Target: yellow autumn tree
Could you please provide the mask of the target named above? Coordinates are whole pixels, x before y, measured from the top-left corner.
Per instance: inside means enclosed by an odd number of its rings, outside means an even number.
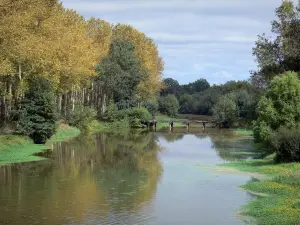
[[[107,22],[103,20],[94,18],[92,18],[87,21],[87,30],[88,36],[93,40],[92,47],[96,49],[97,53],[97,59],[99,63],[103,58],[103,57],[107,56],[109,51],[110,45],[112,41],[112,29],[111,25]]]

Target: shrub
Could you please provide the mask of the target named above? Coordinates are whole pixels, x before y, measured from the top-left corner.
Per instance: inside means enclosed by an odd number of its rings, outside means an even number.
[[[91,128],[91,124],[92,122],[95,118],[97,114],[97,113],[93,108],[87,107],[79,106],[75,108],[75,110],[68,115],[67,120],[68,124],[76,127],[82,131],[89,131]]]
[[[127,117],[126,117],[121,120],[115,121],[111,123],[108,124],[108,130],[113,132],[115,133],[119,131],[125,131],[130,128],[130,125]]]
[[[269,138],[269,147],[275,151],[276,153],[276,160],[279,162],[300,162],[300,132],[299,128],[296,128],[280,127],[277,132],[273,133]]]
[[[253,130],[254,142],[257,143],[263,143],[268,141],[269,137],[272,132],[271,128],[269,127],[265,121],[260,121],[258,120],[253,122]]]
[[[23,100],[20,105],[20,109],[17,116],[17,133],[28,136],[37,144],[43,144],[55,133],[56,129],[56,124],[57,116],[55,112],[55,100],[51,85],[47,80],[42,79],[38,79],[30,82],[28,91],[26,92]]]
[[[111,101],[108,106],[106,111],[103,116],[102,119],[108,122],[113,122],[117,120],[118,118],[118,114],[119,114],[117,105],[112,101]]]
[[[296,72],[287,72],[273,79],[264,96],[260,100],[258,104],[257,109],[258,119],[255,128],[256,137],[256,141],[259,142],[267,141],[269,130],[276,131],[282,126],[290,127],[294,127],[300,120],[300,81]],[[260,131],[263,134],[259,134]],[[280,135],[283,133],[281,131]]]
[[[124,110],[119,111],[119,118],[125,120],[127,117],[130,125],[130,127],[136,128],[137,127],[141,127],[143,122],[147,122],[151,120],[152,118],[152,117],[150,113],[146,108],[142,107],[140,108],[132,108]]]

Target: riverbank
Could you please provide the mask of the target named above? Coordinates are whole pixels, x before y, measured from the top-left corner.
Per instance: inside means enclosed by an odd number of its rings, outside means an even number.
[[[36,155],[36,154],[50,149],[50,145],[53,143],[68,140],[77,136],[81,133],[77,128],[71,127],[65,124],[61,124],[58,129],[55,135],[44,145],[34,144],[29,138],[21,136],[11,135],[4,135],[0,136],[0,166],[15,163],[24,162],[37,161],[45,159]]]
[[[274,156],[270,156],[263,159],[250,160],[246,160],[230,163],[222,164],[220,166],[245,172],[259,173],[264,175],[269,179],[261,180],[254,180],[241,186],[244,189],[252,193],[257,193],[258,197],[251,201],[245,206],[242,209],[242,215],[249,216],[255,218],[258,225],[284,225],[299,224],[300,218],[300,163],[278,164],[274,163]]]

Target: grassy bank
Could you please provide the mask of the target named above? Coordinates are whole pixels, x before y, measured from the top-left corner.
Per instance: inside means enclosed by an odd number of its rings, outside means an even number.
[[[23,162],[36,161],[44,159],[34,155],[50,148],[46,145],[53,143],[70,139],[79,135],[80,131],[76,128],[71,127],[63,124],[59,126],[59,127],[55,135],[44,145],[38,145],[33,143],[29,138],[20,136],[12,135],[6,135],[0,136],[0,165],[5,165],[13,163]]]
[[[177,120],[180,118],[175,117],[171,117],[164,115],[158,115],[154,118],[158,121],[164,121]],[[169,122],[159,123],[161,122],[157,123],[157,129],[164,128],[168,128],[169,126]],[[182,123],[176,123],[175,121],[174,125],[175,129],[177,127],[185,127],[186,125]]]
[[[258,160],[248,160],[225,164],[220,166],[241,170],[239,171],[260,173],[265,175],[269,178],[262,181],[255,180],[241,186],[241,187],[250,192],[255,193],[261,194],[244,207],[243,206],[242,214],[246,216],[250,216],[255,218],[258,225],[285,225],[300,224],[300,163],[280,164],[275,164],[272,156],[267,158]]]

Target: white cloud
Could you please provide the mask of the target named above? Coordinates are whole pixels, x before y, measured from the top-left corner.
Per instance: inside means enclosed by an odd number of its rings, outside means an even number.
[[[92,17],[98,17],[114,23],[120,22],[132,25],[143,32],[148,36],[154,39],[158,45],[159,51],[165,62],[165,76],[170,76],[184,83],[203,77],[207,79],[212,83],[225,82],[232,79],[246,79],[250,70],[256,67],[252,55],[252,48],[256,39],[258,34],[265,33],[270,34],[270,21],[274,19],[274,9],[281,4],[281,0],[190,0],[63,0],[63,5],[76,10],[87,18]]]
[[[276,6],[276,1],[272,0],[263,0],[265,1],[257,0],[216,0],[212,1],[202,0],[195,0],[187,2],[187,0],[153,0],[149,1],[145,0],[117,0],[103,1],[81,0],[63,0],[63,2],[66,7],[72,8],[77,10],[93,12],[117,12],[131,10],[173,10],[178,9],[182,10],[209,9],[221,8],[226,9],[252,8],[259,5],[261,8],[265,7],[269,7]]]

